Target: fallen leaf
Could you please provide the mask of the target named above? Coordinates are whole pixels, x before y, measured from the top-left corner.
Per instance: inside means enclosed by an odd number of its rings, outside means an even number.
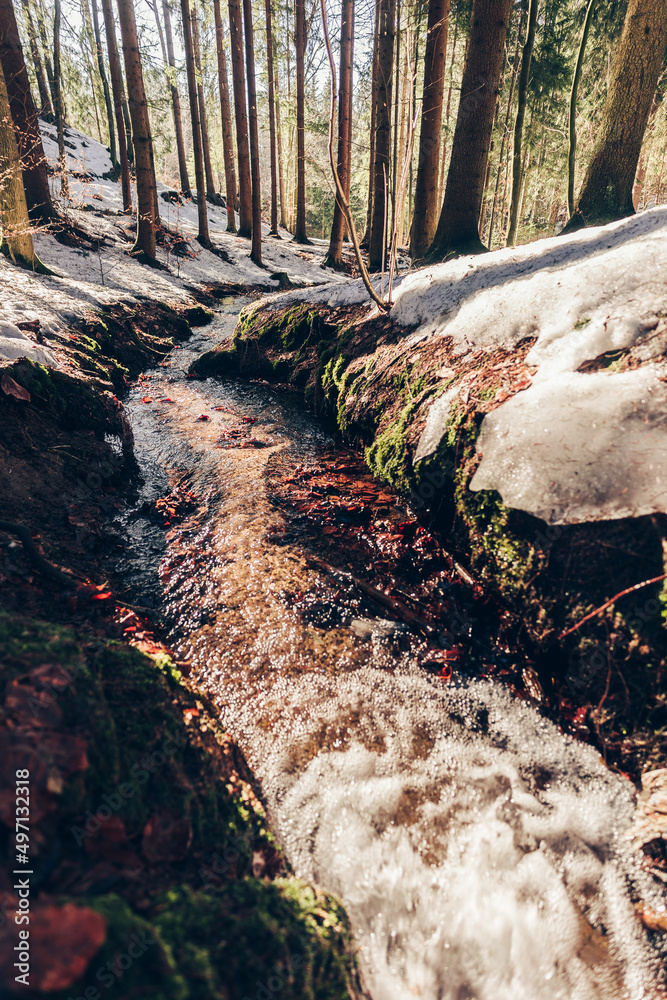
[[[5,393],[5,394],[10,395],[17,399],[30,402],[31,398],[30,393],[7,374],[5,373],[0,381],[0,386]]]
[[[210,420],[210,416],[206,414],[201,414],[195,419],[198,421],[206,421]]]
[[[153,401],[151,397],[143,397],[141,401],[143,403],[147,404],[152,402]]]

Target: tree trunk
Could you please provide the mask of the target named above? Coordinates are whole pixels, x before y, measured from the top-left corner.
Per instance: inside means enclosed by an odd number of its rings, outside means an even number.
[[[391,190],[391,200],[392,208],[390,233],[393,233],[396,225],[396,202],[400,171],[398,164],[399,103],[400,95],[400,60],[401,38],[401,0],[396,1],[396,49],[394,61],[393,123],[392,179]]]
[[[198,95],[193,44],[193,30],[192,17],[188,0],[181,0],[184,45],[193,141],[193,149],[195,168],[195,178],[197,194],[198,218],[198,241],[202,246],[209,247],[210,243],[205,188],[204,160],[200,119],[200,107]]]
[[[411,229],[410,250],[413,261],[422,259],[432,243],[438,220],[438,174],[440,137],[442,116],[449,5],[449,0],[429,0],[427,37],[424,61],[424,78],[419,155],[415,194],[415,202]]]
[[[0,250],[16,264],[42,272],[46,270],[35,255],[31,232],[31,227],[22,179],[19,151],[16,133],[12,121],[6,84],[2,70],[0,65],[0,175],[2,179],[0,186],[0,224],[2,231]]]
[[[515,245],[518,224],[521,186],[522,139],[530,69],[537,19],[539,0],[530,0],[527,34],[522,54],[521,70],[519,78],[517,114],[515,124],[513,155],[512,196],[510,214],[510,223],[507,243],[510,247]]]
[[[352,86],[354,31],[354,0],[343,0],[341,11],[339,104],[337,168],[342,188],[347,193],[351,170],[351,124],[349,94]],[[345,231],[345,216],[340,200],[337,195],[335,202],[330,242],[325,264],[334,267],[340,267],[342,260],[342,248]]]
[[[306,45],[305,0],[295,0],[295,38],[296,60],[296,89],[297,93],[296,108],[297,152],[296,218],[294,238],[295,242],[303,244],[308,243],[306,220],[305,148],[305,53]]]
[[[246,62],[248,93],[248,112],[251,165],[252,195],[252,237],[251,258],[256,265],[262,266],[261,235],[261,200],[257,103],[255,72],[254,39],[252,16],[252,0],[244,0],[244,18]]]
[[[60,174],[61,196],[65,199],[69,199],[68,175],[64,137],[64,114],[62,96],[62,87],[60,57],[60,47],[61,0],[55,0],[54,4],[53,43],[53,62],[55,89],[55,110],[59,156],[58,158]]]
[[[32,17],[29,0],[23,0],[23,7],[30,47],[40,98],[41,109],[40,114],[46,121],[54,121],[54,116],[52,102],[39,48],[36,30]]]
[[[27,207],[31,220],[45,222],[55,215],[49,188],[46,159],[44,153],[28,77],[20,41],[12,0],[0,0],[0,63],[5,79],[12,119],[18,140]]]
[[[587,225],[600,225],[634,214],[632,191],[644,134],[667,44],[667,2],[663,0],[630,0],[612,71],[612,77],[590,162],[574,213],[564,231],[570,232]]]
[[[149,262],[156,259],[156,232],[160,222],[157,210],[157,191],[149,116],[138,42],[133,0],[117,0],[128,94],[128,99],[134,143],[137,197],[137,238],[133,252],[141,252]]]
[[[373,186],[373,204],[369,248],[369,267],[371,271],[382,268],[385,256],[387,203],[390,176],[391,102],[393,67],[395,0],[379,0],[378,67],[374,181]]]
[[[283,154],[279,81],[277,65],[274,69],[274,86],[277,142],[277,151],[280,195],[280,226],[287,230],[288,226],[286,211],[286,205],[285,182],[283,164]]]
[[[51,41],[46,30],[44,15],[40,0],[35,0],[35,11],[39,35],[41,42],[45,69],[51,95],[52,103],[55,109],[55,90],[52,64],[50,59]],[[8,83],[8,93],[11,93],[11,89]],[[55,120],[55,111],[54,113],[54,122]]]
[[[95,44],[98,67],[103,90],[107,115],[110,151],[110,156],[113,169],[118,170],[118,159],[114,123],[114,115],[111,94],[106,74],[98,14],[97,0],[91,0],[91,4]]]
[[[574,211],[574,198],[577,138],[576,129],[576,110],[578,90],[587,42],[593,13],[597,0],[589,0],[572,83],[569,108],[569,142],[568,165],[568,212],[571,217]]]
[[[273,53],[272,20],[271,0],[265,0],[266,24],[268,92],[270,148],[271,196],[270,227],[269,235],[278,237],[278,188],[276,150],[276,128]]]
[[[115,28],[115,24],[111,0],[102,0],[102,6],[105,28],[115,118],[117,131],[124,212],[132,212],[132,201],[128,154],[127,143],[122,111],[122,80]]]
[[[180,95],[177,84],[177,75],[174,51],[169,0],[163,0],[162,6],[163,10],[165,40],[167,61],[167,73],[172,101],[172,109],[174,122],[181,191],[184,197],[192,198],[186,158],[183,135]],[[155,9],[157,18],[157,0],[155,0]]]
[[[439,205],[444,197],[445,183],[445,172],[447,145],[447,139],[448,135],[451,110],[451,100],[453,88],[453,76],[456,51],[458,36],[458,20],[455,20],[454,34],[452,44],[452,51],[449,72],[449,83],[445,114],[444,132],[443,145],[441,155],[441,166],[439,182]]]
[[[250,159],[243,50],[242,16],[239,0],[228,0],[230,36],[237,144],[239,198],[239,236],[250,238],[252,231],[252,191],[250,171]]]
[[[455,254],[482,252],[486,250],[479,236],[478,223],[484,188],[489,147],[492,133],[498,89],[511,4],[511,0],[473,0],[471,27],[461,87],[461,93],[444,201],[436,234],[428,255],[429,262],[438,261]]]
[[[220,7],[220,0],[213,0],[216,36],[216,46],[219,90],[221,111],[221,121],[225,175],[226,206],[227,216],[227,232],[236,233],[235,216],[236,178],[234,160],[231,116],[226,59],[224,45],[222,19]]]
[[[507,108],[499,156],[489,228],[488,243],[491,248],[497,208],[500,181],[503,170],[506,141],[509,134],[509,124],[511,115],[513,95],[518,72],[520,44],[525,12],[522,8],[517,31],[517,37],[507,102]]]
[[[369,244],[374,200],[373,196],[375,169],[375,152],[377,117],[378,83],[379,24],[380,0],[375,0],[375,9],[373,43],[373,53],[371,77],[371,102],[369,148],[368,190],[366,226],[364,235],[361,241],[361,246],[366,248]]]
[[[217,203],[210,153],[210,147],[208,133],[202,70],[201,55],[198,20],[196,4],[193,3],[191,14],[193,51],[196,71],[197,92],[199,107],[199,112],[206,185],[206,196],[209,201]]]

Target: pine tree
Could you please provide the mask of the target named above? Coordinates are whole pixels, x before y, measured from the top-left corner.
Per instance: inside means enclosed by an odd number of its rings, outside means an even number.
[[[122,109],[122,102],[123,98],[121,69],[118,51],[113,10],[111,0],[102,0],[102,7],[105,26],[114,111],[118,140],[123,206],[123,210],[128,213],[132,211],[132,201],[127,138]]]
[[[232,127],[228,80],[220,4],[220,0],[213,0],[216,36],[216,47],[219,91],[221,110],[221,120],[225,174],[226,207],[227,213],[227,232],[236,233],[235,216],[236,186],[236,176],[234,160]]]
[[[174,51],[169,0],[163,0],[162,7],[163,11],[166,57],[166,71],[168,78],[172,103],[172,110],[175,132],[181,191],[185,198],[192,198],[188,173],[183,134],[180,94],[177,83],[177,75]],[[158,16],[157,0],[155,0],[156,19]]]
[[[275,84],[273,49],[272,0],[265,0],[267,55],[267,68],[268,90],[270,151],[271,203],[269,235],[278,237],[278,192],[276,142],[276,111],[274,82]]]
[[[239,0],[228,0],[230,35],[236,128],[239,198],[239,222],[238,235],[249,238],[252,232],[252,189],[250,171],[250,159],[243,50],[242,16]]]
[[[345,191],[349,191],[351,164],[351,136],[350,93],[352,86],[354,36],[354,0],[343,0],[341,10],[341,27],[338,138],[337,167],[341,183]],[[336,197],[329,248],[325,262],[328,266],[340,267],[342,260],[342,249],[346,226],[345,217],[340,200]]]
[[[246,63],[248,90],[248,104],[249,134],[251,162],[252,202],[252,239],[251,258],[257,266],[262,264],[261,235],[261,196],[258,129],[257,116],[257,101],[255,73],[254,38],[252,16],[252,0],[244,0],[244,20]]]
[[[204,160],[200,119],[200,105],[198,96],[192,33],[192,17],[189,0],[181,0],[184,46],[193,142],[193,149],[195,169],[195,180],[197,192],[198,220],[198,241],[202,246],[209,247],[210,243],[206,198]]]
[[[395,0],[379,0],[379,16],[376,119],[373,194],[369,247],[369,266],[371,270],[379,270],[383,265],[385,256],[387,232],[387,216],[390,176],[391,130],[391,105],[395,27]]]
[[[295,38],[296,60],[296,94],[297,174],[296,219],[294,237],[295,242],[303,244],[310,243],[307,236],[306,215],[305,149],[305,61],[306,39],[305,6],[304,0],[295,0]]]

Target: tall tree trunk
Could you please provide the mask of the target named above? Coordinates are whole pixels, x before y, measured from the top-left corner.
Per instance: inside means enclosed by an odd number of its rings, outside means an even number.
[[[236,233],[235,217],[236,179],[234,160],[232,127],[226,59],[224,44],[222,19],[220,5],[220,0],[213,0],[216,37],[216,46],[220,103],[221,109],[221,121],[225,175],[226,206],[227,216],[227,232]]]
[[[174,51],[169,0],[163,0],[162,6],[163,10],[164,27],[167,61],[167,72],[170,88],[178,159],[181,190],[184,197],[192,198],[184,144],[180,95],[177,84],[177,74]],[[157,18],[157,0],[155,8]]]
[[[160,222],[157,210],[157,189],[154,164],[151,132],[141,59],[139,50],[133,0],[117,0],[128,94],[129,109],[132,125],[135,159],[137,198],[137,236],[134,251],[142,253],[148,262],[156,259],[156,232]]]
[[[33,100],[19,36],[12,0],[0,0],[0,64],[4,73],[12,119],[18,140],[27,207],[31,220],[45,222],[54,217],[54,210],[49,189],[46,159],[44,153]]]
[[[97,0],[91,0],[92,16],[97,60],[104,96],[107,115],[111,162],[114,169],[118,168],[118,161],[114,123],[114,115],[111,94],[106,74],[98,14]]]
[[[393,125],[392,179],[391,190],[391,200],[392,208],[390,233],[394,232],[396,217],[396,202],[400,171],[398,165],[399,104],[400,94],[400,66],[401,20],[401,0],[396,1],[396,50],[394,64]]]
[[[105,26],[114,111],[118,138],[118,143],[124,212],[132,212],[132,200],[127,141],[122,112],[122,77],[116,37],[115,24],[111,0],[102,0],[102,7]]]
[[[379,29],[380,0],[375,0],[374,30],[373,37],[373,52],[371,76],[371,98],[370,121],[369,148],[368,185],[367,211],[365,232],[361,242],[361,247],[368,247],[370,240],[371,225],[374,201],[375,153],[377,121],[378,81]]]
[[[295,242],[303,244],[308,243],[306,220],[305,148],[305,57],[306,43],[305,0],[295,0],[295,39],[296,61],[296,89],[297,93],[296,108],[297,152],[296,218],[294,238]]]
[[[413,260],[421,260],[428,250],[434,237],[438,219],[438,175],[440,136],[441,131],[449,6],[449,0],[429,0],[427,36],[424,61],[424,78],[419,155],[410,243],[410,250]]]
[[[569,142],[568,165],[568,212],[571,217],[574,211],[574,197],[577,137],[576,130],[576,111],[578,90],[583,64],[586,47],[594,10],[597,0],[589,0],[575,67],[570,95],[569,114]]]
[[[55,109],[55,89],[52,64],[49,53],[50,53],[52,46],[46,27],[44,12],[40,0],[35,0],[35,11],[39,36],[41,43],[45,69],[51,95],[52,103]],[[11,91],[8,83],[8,92]]]
[[[349,94],[352,86],[354,31],[354,0],[343,0],[341,12],[339,104],[337,168],[341,184],[347,198],[347,193],[351,168],[351,124]],[[334,267],[340,267],[342,260],[342,248],[345,231],[345,215],[338,195],[335,202],[330,242],[325,264]]]
[[[282,132],[281,121],[281,115],[278,71],[277,66],[274,69],[274,87],[275,103],[277,146],[277,152],[280,196],[280,226],[287,230],[288,226],[286,207],[287,207],[285,187]]]
[[[273,53],[272,15],[271,5],[272,0],[265,0],[267,53],[268,100],[269,108],[270,157],[271,191],[270,230],[269,235],[278,237],[278,188],[276,150],[276,128]]]
[[[40,97],[41,110],[40,115],[48,121],[54,121],[54,116],[50,92],[47,82],[38,43],[37,35],[30,7],[30,0],[22,0],[31,54]]]
[[[195,178],[197,193],[198,219],[198,241],[202,246],[209,247],[210,243],[205,187],[204,160],[200,119],[200,113],[195,66],[193,42],[193,26],[189,0],[181,0],[184,45],[193,141],[193,149],[195,168]]]
[[[444,197],[445,181],[445,172],[447,144],[451,111],[451,100],[453,88],[453,75],[458,35],[458,20],[455,19],[455,23],[449,72],[449,83],[448,92],[445,110],[445,117],[442,150],[440,157],[441,162],[438,192],[438,196],[439,204],[441,204]]]
[[[79,38],[83,60],[87,70],[90,84],[90,92],[92,99],[98,138],[100,144],[104,144],[98,107],[98,98],[99,72],[96,76],[94,65],[96,61],[95,44],[89,10],[86,0],[82,0],[81,5],[83,24],[83,29]]]
[[[583,226],[604,224],[633,214],[632,190],[643,139],[667,43],[667,2],[663,0],[630,0],[612,71],[612,78],[588,168],[574,213],[564,231],[570,232]]]
[[[23,185],[17,138],[11,115],[8,95],[4,75],[0,65],[0,175],[2,179],[0,186],[0,226],[2,231],[0,251],[9,257],[15,264],[44,273],[48,273],[35,254],[31,232],[31,227]]]
[[[369,270],[379,270],[383,265],[386,247],[386,222],[390,175],[391,102],[395,24],[395,0],[380,0],[379,5],[378,67],[377,86],[378,94],[376,118],[375,160],[373,202],[369,248]]]
[[[242,16],[239,0],[228,0],[230,34],[236,127],[239,197],[239,236],[250,238],[252,231],[252,190],[250,170],[250,159],[243,50]]]
[[[244,16],[245,44],[248,96],[249,133],[251,161],[252,203],[252,236],[251,259],[258,265],[262,265],[261,238],[261,200],[257,103],[255,72],[254,40],[252,16],[252,0],[244,0]]]
[[[455,254],[482,252],[486,250],[480,239],[478,226],[485,181],[489,148],[492,132],[510,10],[512,0],[473,0],[470,33],[461,87],[461,93],[444,201],[436,234],[428,255],[429,261],[438,261]]]
[[[191,12],[193,53],[195,62],[199,111],[206,184],[206,195],[208,200],[214,203],[220,201],[216,197],[216,193],[211,161],[203,83],[199,30],[196,4],[193,3]]]
[[[509,134],[509,124],[511,115],[514,90],[518,72],[521,41],[525,12],[522,7],[517,32],[517,37],[507,102],[507,107],[499,156],[489,228],[488,242],[491,247],[498,202],[498,197],[500,181],[503,170],[506,144]],[[504,193],[502,203],[504,206]]]
[[[510,214],[510,222],[507,242],[509,246],[514,246],[516,239],[519,216],[521,185],[522,142],[529,76],[536,29],[539,0],[530,0],[527,34],[522,54],[521,70],[519,78],[517,113],[515,124],[512,169],[512,194]]]
[[[69,199],[68,173],[64,137],[64,113],[62,97],[62,86],[60,56],[60,50],[61,0],[55,0],[54,4],[53,43],[53,60],[55,91],[55,110],[59,156],[58,160],[60,173],[61,195],[64,199]]]

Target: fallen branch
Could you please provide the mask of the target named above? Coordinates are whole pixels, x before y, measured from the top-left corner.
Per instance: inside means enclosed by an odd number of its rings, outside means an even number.
[[[362,257],[355,226],[349,203],[339,177],[334,151],[334,126],[336,110],[336,101],[337,83],[335,63],[329,36],[325,4],[325,0],[321,0],[321,10],[325,43],[329,60],[331,75],[331,98],[329,132],[329,156],[338,198],[347,224],[354,248],[356,259],[366,288],[371,298],[382,311],[388,311],[392,305],[378,295],[372,284],[364,261]]]
[[[629,594],[652,584],[660,582],[667,579],[667,573],[642,582],[625,589],[614,596],[604,604],[587,615],[576,624],[561,634],[558,639],[563,639],[583,625],[587,621],[601,613],[621,598]]]

